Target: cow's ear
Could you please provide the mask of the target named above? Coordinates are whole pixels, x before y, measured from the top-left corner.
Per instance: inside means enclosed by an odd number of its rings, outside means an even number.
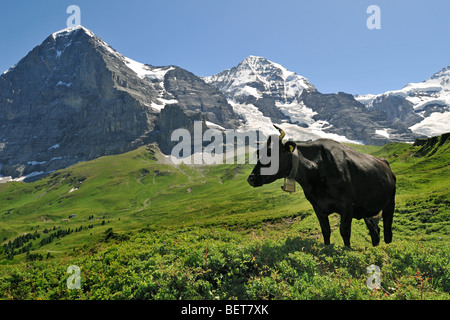
[[[285,150],[291,153],[294,152],[295,148],[297,147],[295,142],[291,141],[287,141],[285,144]]]

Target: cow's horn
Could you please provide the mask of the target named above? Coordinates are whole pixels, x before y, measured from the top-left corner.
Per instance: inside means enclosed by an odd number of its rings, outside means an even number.
[[[280,141],[285,137],[285,133],[282,129],[275,125],[274,126],[280,133],[279,141],[280,139]]]

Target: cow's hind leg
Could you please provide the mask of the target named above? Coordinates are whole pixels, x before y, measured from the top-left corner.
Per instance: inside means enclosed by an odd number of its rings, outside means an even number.
[[[378,225],[379,219],[379,217],[373,217],[369,218],[364,218],[366,225],[369,230],[372,241],[372,245],[375,246],[377,246],[378,245],[380,241],[380,237],[379,235],[380,229]]]

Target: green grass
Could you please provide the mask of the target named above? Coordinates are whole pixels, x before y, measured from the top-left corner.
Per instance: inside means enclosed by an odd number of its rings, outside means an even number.
[[[357,150],[388,159],[397,178],[397,193],[393,243],[373,248],[364,221],[354,220],[352,226],[352,249],[345,249],[339,233],[339,218],[337,214],[331,216],[332,246],[324,246],[317,218],[301,189],[292,195],[281,191],[282,180],[259,188],[251,188],[245,180],[252,169],[252,165],[176,166],[162,164],[157,160],[162,156],[154,146],[143,147],[125,154],[100,158],[60,170],[41,180],[31,183],[12,182],[0,185],[0,241],[3,246],[15,240],[24,242],[12,254],[0,247],[0,299],[450,299],[450,250],[449,141],[439,136],[433,141],[416,146],[394,142],[383,147],[352,145]],[[376,263],[381,269],[381,290],[368,290],[366,267]],[[81,290],[69,290],[66,285],[68,265],[81,266]],[[66,229],[73,230],[47,243],[43,239]],[[40,238],[23,241],[24,234],[37,234]]]

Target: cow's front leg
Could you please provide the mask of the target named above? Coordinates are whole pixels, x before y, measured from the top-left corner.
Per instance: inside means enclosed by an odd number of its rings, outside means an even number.
[[[327,214],[320,213],[316,211],[316,214],[320,224],[324,240],[324,244],[329,246],[330,242],[331,230],[329,222],[329,219]]]
[[[350,247],[351,226],[352,220],[352,213],[351,209],[349,210],[344,210],[342,214],[341,215],[340,229],[340,233],[343,239],[345,247]]]

